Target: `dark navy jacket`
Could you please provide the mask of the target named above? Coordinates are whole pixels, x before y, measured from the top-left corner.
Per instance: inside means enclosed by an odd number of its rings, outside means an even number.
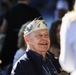
[[[38,54],[30,50],[24,54],[16,63],[13,68],[12,71],[11,75],[46,75],[46,74],[42,72],[42,66],[44,63],[42,62],[44,62],[42,57]],[[46,55],[47,57],[47,58],[51,60],[53,65],[54,65],[55,68],[58,74],[60,72],[59,68],[59,64],[58,63],[55,59],[53,54],[49,52],[48,51]],[[58,75],[56,74],[50,74],[53,75]],[[49,66],[51,67],[50,64]]]

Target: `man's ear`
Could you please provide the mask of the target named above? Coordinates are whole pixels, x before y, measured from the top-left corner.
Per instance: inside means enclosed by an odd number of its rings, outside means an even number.
[[[28,37],[29,36],[24,36],[26,35],[23,36],[25,41],[28,42],[29,42]]]

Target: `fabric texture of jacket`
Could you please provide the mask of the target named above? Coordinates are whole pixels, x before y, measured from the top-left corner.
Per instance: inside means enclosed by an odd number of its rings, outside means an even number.
[[[35,54],[37,53],[32,52],[34,51],[28,50],[28,52],[27,52],[17,61],[12,70],[11,75],[44,75],[42,71],[42,69],[43,61],[41,57],[40,59],[38,55]],[[52,63],[54,67],[57,72],[57,74],[53,74],[53,75],[58,75],[59,72],[60,74],[59,65],[56,59],[55,59],[53,54],[49,52],[47,52],[46,57],[51,60]],[[49,74],[44,74],[47,75]],[[52,75],[52,74],[51,74],[51,75]]]

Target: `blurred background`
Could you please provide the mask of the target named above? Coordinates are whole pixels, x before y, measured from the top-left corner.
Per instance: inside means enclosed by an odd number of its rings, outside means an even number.
[[[43,17],[48,26],[48,29],[50,27],[51,23],[54,19],[57,19],[57,11],[56,13],[57,10],[62,8],[68,10],[72,10],[73,8],[74,0],[30,0],[29,6],[30,5],[32,7],[34,7],[39,10]],[[9,8],[13,6],[17,3],[18,0],[0,0],[0,27],[4,16],[4,15],[8,8]],[[63,2],[60,2],[61,1]]]
[[[28,3],[29,6],[37,9],[40,13],[42,17],[46,23],[48,27],[49,30],[51,27],[52,22],[58,19],[62,19],[62,18],[65,14],[66,13],[69,11],[73,10],[73,7],[75,0],[30,0],[29,5]],[[19,0],[0,0],[0,28],[1,28],[3,21],[3,20],[5,17],[6,13],[9,9],[17,4]],[[5,34],[2,34],[0,31],[0,59],[1,61],[1,57],[2,47],[4,42]],[[6,69],[9,68],[10,65],[9,64],[5,66],[8,66],[6,67],[4,66],[2,67],[0,62],[0,75],[6,75]],[[5,55],[7,54],[5,53],[4,53]],[[25,0],[27,1],[29,0]],[[30,13],[31,15],[31,12]]]

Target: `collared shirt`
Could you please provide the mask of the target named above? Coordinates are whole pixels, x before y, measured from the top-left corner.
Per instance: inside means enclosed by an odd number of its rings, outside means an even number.
[[[28,51],[33,55],[35,55],[37,59],[41,59],[40,63],[41,61],[42,63],[42,71],[43,75],[54,75],[58,74],[56,69],[51,61],[52,60],[47,57],[47,56],[44,58],[39,54],[31,50]]]
[[[54,58],[53,55],[54,54],[48,53],[50,52],[46,53],[46,58],[45,59],[39,54],[33,51],[28,49],[22,57],[17,61],[12,70],[11,75],[58,75],[58,72],[59,68],[58,68]]]

